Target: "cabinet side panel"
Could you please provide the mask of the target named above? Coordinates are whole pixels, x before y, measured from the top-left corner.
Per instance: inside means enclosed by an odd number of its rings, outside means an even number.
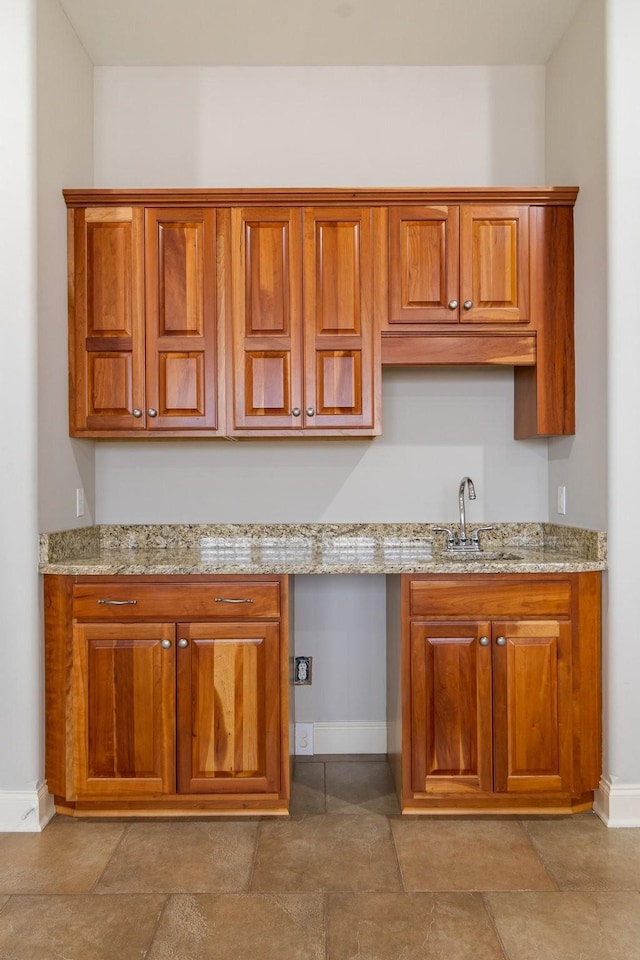
[[[537,329],[536,368],[519,368],[515,369],[515,439],[525,439],[540,436],[567,435],[575,433],[575,369],[573,248],[573,207],[532,207],[531,212],[531,236],[532,318]]]
[[[578,794],[597,788],[602,772],[602,726],[601,649],[601,573],[594,572],[577,575],[575,621],[573,644],[573,690],[575,743],[574,768],[575,772],[574,793]]]
[[[51,793],[63,797],[67,796],[67,785],[70,781],[69,768],[71,757],[67,733],[70,721],[69,712],[71,705],[70,679],[71,675],[71,646],[72,598],[73,580],[68,576],[44,576],[45,644],[45,724],[46,728],[45,773],[48,788]]]

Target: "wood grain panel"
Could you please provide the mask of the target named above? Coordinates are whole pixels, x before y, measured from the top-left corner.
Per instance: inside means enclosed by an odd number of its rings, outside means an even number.
[[[245,356],[246,369],[245,380],[246,392],[244,408],[248,416],[277,416],[290,417],[292,408],[291,395],[292,390],[291,379],[291,353],[282,351],[268,353],[264,351],[259,353],[255,352],[247,352]]]
[[[383,334],[382,339],[382,364],[388,366],[446,365],[483,365],[492,364],[533,367],[536,362],[536,335],[505,335],[440,334],[414,335],[403,333],[399,334]]]
[[[362,414],[362,361],[360,351],[317,351],[317,395],[318,399],[317,414],[322,415],[347,414],[356,415]]]
[[[209,582],[183,580],[171,583],[140,582],[128,576],[125,582],[108,583],[91,581],[76,583],[74,590],[74,616],[80,621],[165,620],[194,619],[245,619],[276,618],[280,616],[280,584],[278,580],[247,581],[213,580]]]
[[[215,218],[213,210],[147,209],[145,215],[146,295],[146,322],[147,410],[157,411],[147,416],[146,425],[149,430],[216,431],[218,423],[218,382],[216,332],[216,289]]]
[[[178,788],[180,792],[241,791],[278,791],[280,783],[280,727],[279,692],[280,684],[279,627],[277,623],[181,624],[178,628],[180,638],[187,641],[187,646],[178,652],[178,705],[179,727],[178,754]]]
[[[531,300],[532,318],[537,328],[537,363],[534,369],[515,371],[515,402],[514,435],[517,440],[544,436],[575,434],[575,367],[574,320],[573,207],[533,207],[531,211],[531,273],[532,281]]]
[[[391,329],[399,323],[457,323],[459,319],[459,306],[451,309],[448,304],[458,300],[459,256],[459,207],[425,207],[392,207],[389,212],[389,315],[382,329]]]
[[[411,579],[410,596],[411,616],[429,619],[440,617],[468,619],[471,614],[488,618],[548,616],[569,616],[571,612],[571,585],[568,579],[549,579],[538,577],[527,579],[521,576],[492,574],[486,577],[464,577],[447,579],[444,575],[421,579]]]
[[[246,287],[245,293],[246,315],[246,336],[289,335],[291,326],[289,289],[290,279],[290,248],[288,219],[280,221],[253,219],[248,214],[244,219]]]
[[[220,218],[225,225],[222,232],[223,267],[228,275],[227,288],[231,304],[226,320],[227,338],[232,350],[232,382],[229,394],[229,405],[233,412],[232,433],[248,431],[300,430],[301,420],[291,410],[303,408],[302,330],[300,321],[302,308],[302,250],[301,211],[284,207],[263,209],[241,208],[231,210],[229,218]]]
[[[133,406],[133,365],[131,352],[114,353],[107,352],[103,353],[87,353],[87,412],[89,416],[105,416],[123,418],[130,416]]]
[[[204,217],[201,221],[182,222],[157,220],[158,317],[158,332],[160,336],[204,336],[204,263],[205,247]]]
[[[571,628],[569,623],[554,621],[494,622],[494,789],[501,792],[569,791],[571,784],[571,750],[570,729],[571,679],[570,671]],[[507,642],[502,647],[495,642],[499,636]]]
[[[48,790],[55,795],[64,796],[73,793],[73,750],[67,731],[67,724],[71,709],[71,692],[69,678],[71,667],[71,645],[69,641],[69,627],[72,617],[72,579],[64,576],[44,575],[45,654],[44,667],[45,697],[45,774]]]
[[[206,370],[205,365],[205,356],[203,352],[171,353],[162,351],[158,356],[159,368],[159,400],[163,401],[158,411],[161,416],[172,416],[170,415],[205,417]]]
[[[132,275],[133,267],[132,244],[132,221],[107,222],[102,220],[86,222],[86,232],[87,336],[132,336],[133,330]]]
[[[139,208],[114,209],[112,220],[110,208],[98,208],[91,211],[77,210],[69,222],[69,282],[70,328],[69,399],[71,435],[100,435],[102,431],[139,431],[144,428],[144,416],[133,417],[134,408],[143,412],[145,389],[143,255],[143,213]]]
[[[304,212],[304,361],[305,377],[304,428],[311,430],[334,430],[362,428],[372,434],[378,429],[375,405],[378,387],[378,371],[374,370],[374,339],[376,335],[373,302],[374,281],[373,264],[377,262],[380,222],[374,219],[372,209],[307,208]],[[343,407],[341,400],[349,401]]]
[[[480,636],[490,636],[490,624],[486,622],[475,623],[443,624],[439,623],[413,624],[411,628],[411,763],[413,791],[430,794],[465,794],[492,789],[491,648],[479,645]]]
[[[460,279],[461,323],[529,323],[529,209],[525,206],[486,206],[462,205],[460,215]],[[464,309],[464,302],[472,302],[471,309]]]
[[[174,626],[166,624],[96,624],[73,626],[74,760],[76,795],[80,798],[172,793],[175,789],[175,688],[174,649],[162,649],[161,640],[174,641]]]

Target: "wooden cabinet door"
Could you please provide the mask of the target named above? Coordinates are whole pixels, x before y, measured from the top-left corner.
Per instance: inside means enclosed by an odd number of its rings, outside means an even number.
[[[301,330],[302,286],[301,267],[302,259],[301,214],[299,210],[287,208],[247,208],[231,210],[231,320],[234,429],[299,430],[302,423],[302,347]]]
[[[530,267],[529,246],[529,207],[525,205],[464,205],[460,206],[460,318],[463,323],[513,324],[529,322],[529,271]]]
[[[489,622],[414,622],[411,626],[410,644],[411,746],[411,788],[415,794],[460,796],[492,791],[491,652]]]
[[[304,426],[309,429],[373,430],[376,412],[377,370],[374,365],[373,265],[374,261],[373,212],[372,208],[307,208],[304,212],[304,264],[303,283],[304,295],[305,377]]]
[[[520,792],[525,793],[570,791],[572,778],[571,683],[571,626],[569,622],[552,620],[494,622],[493,626],[494,718],[494,789],[499,792]]]
[[[148,430],[215,430],[217,423],[216,302],[215,224],[213,209],[150,209],[145,214],[146,314],[146,424]]]
[[[278,622],[249,622],[245,623],[194,623],[178,625],[178,791],[199,793],[278,792],[280,785],[281,740],[280,689],[280,632]]]
[[[418,206],[389,208],[389,306],[388,329],[400,324],[457,323],[461,312],[459,301],[459,207],[439,207]]]
[[[98,624],[76,624],[73,629],[73,760],[76,797],[70,799],[112,798],[123,799],[175,792],[175,673],[174,626],[167,624]]]
[[[143,243],[143,213],[140,207],[91,207],[78,209],[71,213],[70,250],[70,297],[74,324],[71,332],[69,380],[71,435],[99,435],[101,431],[142,430],[145,425]]]

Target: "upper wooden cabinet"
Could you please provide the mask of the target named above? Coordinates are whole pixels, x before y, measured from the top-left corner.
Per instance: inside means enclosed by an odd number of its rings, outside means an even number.
[[[515,372],[515,439],[574,433],[573,214],[577,188],[433,189],[331,189],[64,191],[69,211],[70,431],[78,437],[215,436],[374,436],[381,432],[381,365],[511,365]]]
[[[527,206],[471,205],[460,206],[426,207],[399,207],[390,209],[389,280],[389,313],[385,329],[390,330],[416,324],[520,324],[529,322],[529,227]]]
[[[146,209],[138,207],[88,207],[75,210],[70,220],[70,402],[71,434],[77,436],[137,436],[146,431],[167,435],[217,430],[215,213],[207,209]]]
[[[380,430],[380,372],[379,347],[373,309],[375,284],[374,261],[377,228],[379,252],[382,233],[379,210],[333,208],[243,208],[219,213],[224,256],[230,267],[226,272],[231,290],[227,332],[232,345],[232,362],[228,377],[230,423],[227,431],[233,435],[376,435]]]

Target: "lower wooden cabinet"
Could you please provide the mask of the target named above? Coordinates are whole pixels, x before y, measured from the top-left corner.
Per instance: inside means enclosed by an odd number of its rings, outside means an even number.
[[[200,813],[287,812],[289,793],[287,605],[287,578],[193,578],[181,583],[174,579],[45,577],[46,624],[47,780],[59,811],[79,815]],[[174,620],[167,614],[174,603]]]
[[[407,576],[393,579],[389,588],[399,614],[400,637],[389,637],[389,705],[390,753],[403,809],[408,812],[523,811],[568,812],[590,806],[600,777],[600,574],[589,573],[576,575],[427,577]]]

